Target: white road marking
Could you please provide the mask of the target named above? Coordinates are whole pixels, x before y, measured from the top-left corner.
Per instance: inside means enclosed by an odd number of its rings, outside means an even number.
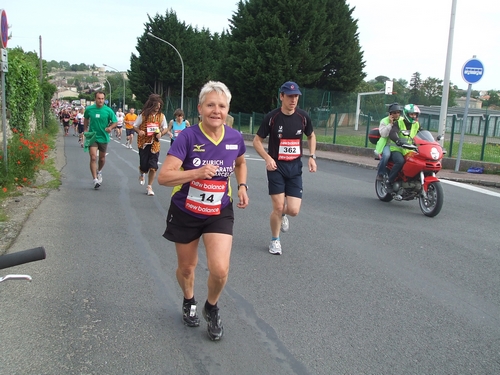
[[[498,193],[482,188],[478,187],[474,185],[453,181],[442,179],[441,178],[441,182],[455,186],[473,191],[496,197],[500,197],[500,193]]]

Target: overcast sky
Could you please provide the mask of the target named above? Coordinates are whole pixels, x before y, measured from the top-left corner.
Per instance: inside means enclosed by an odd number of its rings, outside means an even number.
[[[154,0],[69,1],[37,0],[4,0],[2,6],[6,12],[12,38],[8,42],[9,49],[20,45],[25,51],[39,51],[39,36],[42,36],[42,55],[45,60],[67,61],[72,64],[106,64],[122,71],[129,68],[131,52],[136,54],[137,39],[144,31],[147,15],[164,14],[170,8],[176,13],[179,20],[198,28],[206,27],[213,33],[228,29],[228,20],[237,9],[237,0],[190,0],[176,1]],[[355,8],[353,15],[357,19],[360,42],[366,64],[365,71],[368,81],[380,75],[410,81],[413,72],[419,72],[424,80],[429,77],[444,79],[451,18],[452,0],[347,0],[348,5]],[[473,85],[474,90],[500,90],[500,58],[499,37],[500,7],[496,0],[457,0],[450,81],[464,90],[468,87],[461,75],[463,64],[475,55],[484,65],[484,75],[479,82]]]

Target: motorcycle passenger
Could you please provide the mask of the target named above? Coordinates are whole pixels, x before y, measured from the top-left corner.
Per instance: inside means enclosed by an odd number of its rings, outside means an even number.
[[[397,124],[401,114],[402,108],[398,103],[391,103],[388,109],[389,115],[381,120],[379,125],[379,129],[380,137],[376,145],[376,152],[379,156],[380,160],[378,168],[377,176],[376,180],[382,181],[384,175],[386,171],[386,167],[391,155],[390,145],[389,134],[394,124],[398,125]]]
[[[398,126],[393,126],[389,134],[389,139],[395,143],[396,145],[391,144],[390,148],[391,152],[391,158],[394,164],[389,174],[386,184],[388,191],[392,191],[392,186],[399,172],[403,167],[405,160],[404,155],[412,151],[401,147],[404,143],[411,144],[413,139],[420,129],[420,125],[418,119],[420,111],[417,105],[411,104],[406,104],[403,109],[403,118],[398,119]],[[406,136],[402,132],[406,130],[410,131],[410,135]]]

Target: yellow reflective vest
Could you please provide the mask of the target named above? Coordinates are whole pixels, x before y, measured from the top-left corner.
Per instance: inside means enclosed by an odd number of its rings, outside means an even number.
[[[420,129],[420,125],[418,121],[414,122],[411,126],[410,131],[410,135],[406,136],[401,133],[405,130],[408,130],[403,118],[400,118],[398,121],[399,130],[398,137],[403,141],[410,144],[413,144],[413,139]],[[397,146],[393,143],[390,146],[391,151],[397,151],[404,155],[413,151],[411,150],[405,149]]]

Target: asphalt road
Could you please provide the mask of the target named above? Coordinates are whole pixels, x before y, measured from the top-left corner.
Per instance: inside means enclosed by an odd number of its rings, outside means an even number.
[[[101,190],[95,191],[92,187],[87,155],[72,137],[66,137],[62,188],[52,192],[32,214],[10,252],[42,245],[47,249],[47,260],[5,270],[1,273],[30,273],[34,282],[13,281],[0,284],[0,374],[496,374],[500,373],[500,248],[498,238],[500,195],[465,189],[463,185],[444,184],[445,202],[441,213],[433,219],[422,215],[417,201],[383,203],[377,199],[374,189],[375,171],[331,161],[318,160],[318,173],[304,172],[304,198],[300,215],[290,219],[291,231],[282,235],[283,256],[268,254],[270,200],[267,194],[264,164],[251,147],[248,152],[250,206],[243,211],[236,208],[235,231],[229,281],[219,303],[225,334],[221,342],[209,342],[204,321],[199,328],[184,327],[181,321],[182,294],[175,278],[176,258],[173,244],[162,238],[171,189],[155,185],[156,196],[149,198],[137,180],[138,155],[117,142],[110,142]],[[195,290],[200,309],[206,297],[206,258],[201,245]],[[161,161],[169,145],[163,143]]]

